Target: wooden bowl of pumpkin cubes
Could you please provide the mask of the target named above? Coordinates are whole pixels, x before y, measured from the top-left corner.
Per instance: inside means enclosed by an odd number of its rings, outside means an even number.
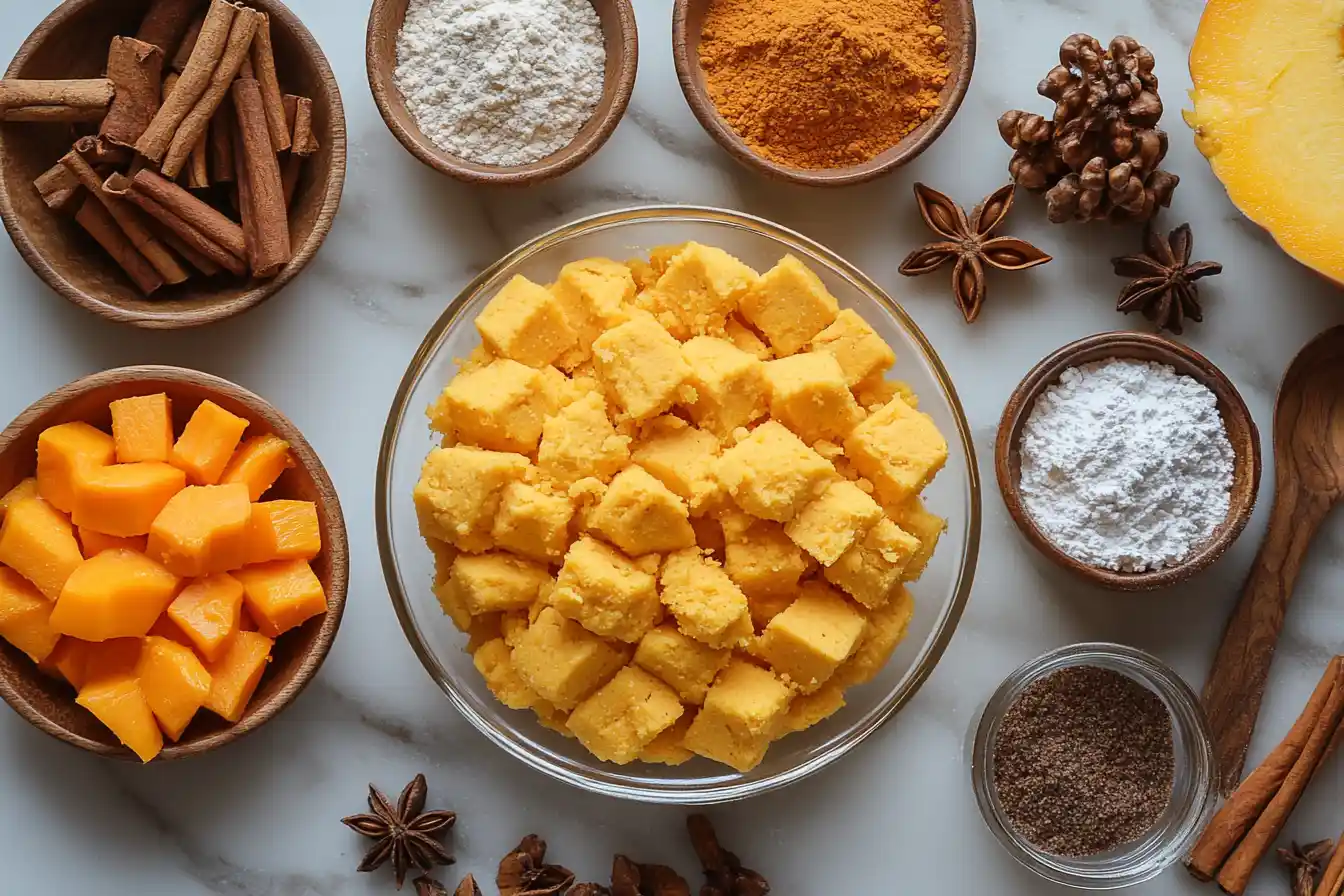
[[[841,309],[820,278],[792,254],[761,275],[720,248],[691,242],[627,264],[596,257],[564,265],[548,287],[515,275],[473,320],[481,342],[429,410],[431,427],[443,440],[425,459],[413,498],[420,531],[436,557],[436,598],[468,640],[476,668],[497,701],[573,738],[602,762],[681,764],[699,756],[744,774],[760,765],[773,742],[824,720],[843,706],[845,689],[874,680],[903,638],[914,607],[904,583],[920,576],[945,526],[918,498],[947,460],[948,444],[930,416],[915,409],[916,398],[883,375],[895,360],[892,349],[859,313]]]
[[[70,744],[106,756],[147,761],[201,754],[252,732],[288,705],[315,674],[333,641],[345,603],[348,557],[343,518],[331,481],[311,447],[292,423],[261,398],[225,380],[183,368],[146,366],[111,370],[76,381],[34,403],[0,435],[0,694],[34,726]]]

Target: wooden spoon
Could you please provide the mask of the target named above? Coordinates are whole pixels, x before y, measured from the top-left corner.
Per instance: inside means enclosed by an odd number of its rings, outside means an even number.
[[[1320,335],[1301,350],[1288,369],[1279,390],[1274,423],[1275,495],[1268,531],[1239,601],[1231,617],[1204,688],[1203,700],[1219,757],[1221,790],[1228,795],[1239,782],[1288,602],[1311,540],[1329,511],[1344,495],[1344,327],[1335,327]]]

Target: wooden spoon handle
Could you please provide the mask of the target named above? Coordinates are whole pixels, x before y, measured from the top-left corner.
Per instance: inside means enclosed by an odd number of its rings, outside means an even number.
[[[1315,532],[1331,507],[1331,501],[1280,478],[1268,530],[1238,603],[1230,618],[1204,689],[1203,702],[1215,743],[1220,772],[1219,783],[1225,796],[1238,786],[1287,606],[1300,568]]]

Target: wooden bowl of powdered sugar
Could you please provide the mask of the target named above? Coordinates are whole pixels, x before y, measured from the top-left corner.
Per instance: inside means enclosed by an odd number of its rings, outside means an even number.
[[[1243,531],[1255,504],[1261,472],[1260,438],[1251,414],[1231,381],[1205,357],[1185,346],[1152,334],[1113,332],[1091,336],[1061,348],[1034,366],[1010,397],[997,433],[995,470],[1007,508],[1027,539],[1050,560],[1091,582],[1114,591],[1149,591],[1181,582],[1216,561]]]
[[[420,161],[461,181],[484,184],[527,185],[565,174],[589,158],[607,141],[626,111],[634,85],[638,60],[637,28],[630,0],[373,0],[367,32],[366,63],[371,90],[382,117],[396,138]]]

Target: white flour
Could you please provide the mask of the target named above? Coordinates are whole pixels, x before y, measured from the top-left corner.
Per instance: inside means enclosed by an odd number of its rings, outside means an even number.
[[[1071,368],[1038,398],[1021,435],[1021,493],[1026,510],[1049,539],[1070,556],[1089,565],[1126,572],[1140,572],[1175,564],[1211,535],[1228,514],[1234,455],[1212,391],[1194,380],[1158,363],[1112,359]]]
[[[565,147],[592,116],[603,93],[605,57],[603,36],[596,11],[588,0],[411,0],[396,48],[395,82],[419,128],[442,150],[482,165],[511,166],[535,162]]]

